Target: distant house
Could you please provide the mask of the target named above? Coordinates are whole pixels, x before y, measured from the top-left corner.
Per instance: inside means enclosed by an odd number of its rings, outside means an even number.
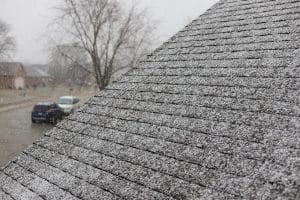
[[[26,73],[26,87],[35,87],[33,88],[40,87],[44,87],[48,85],[50,81],[50,75],[42,69],[44,69],[46,68],[42,65],[24,65]]]
[[[21,89],[25,88],[26,84],[26,72],[22,63],[16,62],[0,62],[0,88],[3,89]]]

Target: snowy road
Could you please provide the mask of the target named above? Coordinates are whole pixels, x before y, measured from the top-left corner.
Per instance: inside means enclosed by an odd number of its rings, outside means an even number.
[[[49,130],[53,126],[50,124],[41,123],[39,124],[32,124],[31,121],[30,114],[33,106],[27,106],[27,107],[0,113],[0,167],[6,164],[6,163],[17,155],[34,141],[41,137],[45,131]]]
[[[33,105],[30,105],[23,108],[20,108],[4,112],[0,112],[0,167],[2,167],[8,163],[12,159],[18,155],[19,153],[25,149],[35,141],[41,137],[45,132],[53,127],[53,125],[45,123],[31,124],[31,112]],[[82,96],[81,99],[81,104],[87,100],[88,100],[90,96]]]

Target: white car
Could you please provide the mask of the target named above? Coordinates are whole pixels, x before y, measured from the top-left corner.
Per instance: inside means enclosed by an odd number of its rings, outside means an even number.
[[[79,99],[78,97],[70,96],[63,96],[59,98],[57,102],[58,106],[63,110],[64,114],[68,115],[74,111],[75,109],[79,107]]]

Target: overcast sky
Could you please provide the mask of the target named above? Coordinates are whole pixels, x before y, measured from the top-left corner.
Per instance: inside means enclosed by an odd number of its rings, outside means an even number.
[[[39,63],[47,63],[47,55],[45,37],[47,24],[49,24],[52,12],[53,5],[58,0],[0,0],[0,18],[10,25],[12,30],[11,31],[12,35],[15,36],[17,45],[17,51],[14,57],[14,61],[21,61],[21,62],[38,64]],[[197,17],[219,0],[137,0],[140,2],[147,4],[152,15],[155,20],[159,21],[158,28],[158,33],[161,41],[166,40],[173,35],[183,27],[191,20]]]

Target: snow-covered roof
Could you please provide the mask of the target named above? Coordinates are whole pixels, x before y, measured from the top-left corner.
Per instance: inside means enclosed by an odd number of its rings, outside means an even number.
[[[51,76],[46,72],[42,70],[45,69],[44,65],[30,65],[26,64],[28,65],[24,65],[24,67],[26,71],[28,77],[47,77]]]
[[[143,200],[154,199],[300,199],[300,89],[299,43],[300,29],[300,0],[222,0],[186,27],[140,63],[138,67],[128,72],[124,76],[91,99],[77,111],[59,124],[3,169],[0,173],[0,199],[75,199],[139,199]]]

